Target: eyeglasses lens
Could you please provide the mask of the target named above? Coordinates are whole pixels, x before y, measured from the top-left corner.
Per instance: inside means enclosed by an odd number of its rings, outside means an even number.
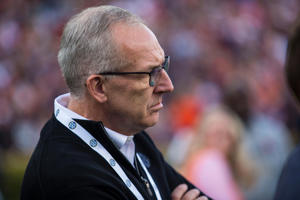
[[[166,72],[168,72],[169,66],[170,57],[168,56],[167,56],[162,66],[162,67],[157,68],[153,69],[153,70],[150,76],[150,83],[149,81],[150,86],[154,86],[160,79],[161,75],[161,73],[160,73],[163,68]]]

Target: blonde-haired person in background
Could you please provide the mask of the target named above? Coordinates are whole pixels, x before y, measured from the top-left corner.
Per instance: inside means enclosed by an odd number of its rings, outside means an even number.
[[[217,200],[239,200],[244,199],[243,188],[246,188],[253,183],[255,175],[255,167],[250,161],[249,157],[243,149],[243,135],[244,129],[240,119],[224,107],[215,107],[208,110],[199,124],[198,133],[195,137],[193,143],[190,148],[190,156],[183,167],[183,172],[189,180],[213,198]]]

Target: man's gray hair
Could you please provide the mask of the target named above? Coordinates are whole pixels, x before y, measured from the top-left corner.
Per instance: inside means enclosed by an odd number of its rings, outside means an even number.
[[[60,49],[58,55],[58,61],[63,75],[72,95],[80,97],[83,94],[85,81],[89,75],[106,71],[111,71],[119,69],[128,64],[119,51],[112,38],[110,27],[119,22],[128,24],[143,23],[140,18],[123,9],[113,6],[100,6],[98,7],[88,8],[71,18],[71,19],[66,25],[63,32]]]

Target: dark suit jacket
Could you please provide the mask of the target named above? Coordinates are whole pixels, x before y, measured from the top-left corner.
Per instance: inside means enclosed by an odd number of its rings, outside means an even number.
[[[21,197],[22,200],[43,200],[50,199],[79,200],[87,199],[91,200],[108,199],[114,199],[123,200],[136,198],[106,161],[79,138],[63,125],[53,116],[47,123],[42,130],[39,142],[30,160],[26,170],[22,186]],[[162,199],[170,199],[170,194],[176,186],[182,183],[188,184],[190,189],[194,187],[165,162],[161,154],[150,138],[144,131],[135,135],[134,139],[136,146],[136,152],[142,154],[143,159],[148,166],[148,169],[159,188]],[[115,158],[129,178],[144,197],[146,199],[151,199],[146,190],[146,188],[140,177],[135,169],[123,155],[114,145],[105,133],[102,123],[93,121],[81,120],[75,120],[94,136],[111,154]]]
[[[300,146],[298,146],[291,154],[288,159],[284,167],[278,183],[277,188],[274,199],[277,200],[293,200],[300,199],[300,150]]]

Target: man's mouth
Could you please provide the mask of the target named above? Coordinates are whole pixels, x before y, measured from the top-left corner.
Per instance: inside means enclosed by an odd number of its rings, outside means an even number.
[[[155,104],[149,108],[153,111],[158,111],[163,108],[163,103],[159,102],[160,103]]]

